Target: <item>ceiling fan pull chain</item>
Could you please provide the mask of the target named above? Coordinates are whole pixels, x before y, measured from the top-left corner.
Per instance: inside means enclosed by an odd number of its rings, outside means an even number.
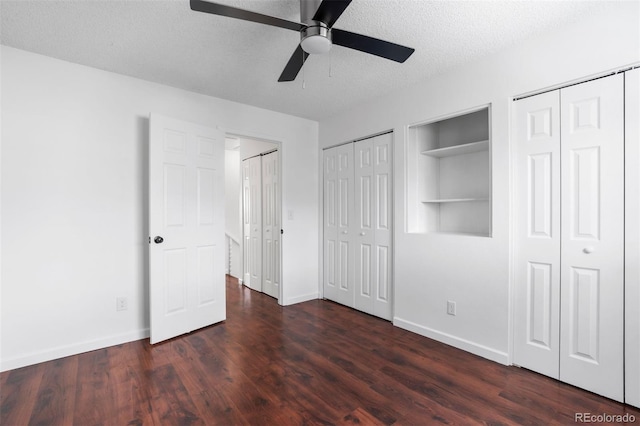
[[[332,75],[332,54],[333,53],[329,52],[329,76],[331,79]]]

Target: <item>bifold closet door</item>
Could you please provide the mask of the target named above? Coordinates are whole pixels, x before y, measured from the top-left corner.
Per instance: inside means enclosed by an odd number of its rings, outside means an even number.
[[[251,277],[250,272],[250,251],[251,235],[250,216],[249,212],[250,206],[250,161],[242,161],[242,216],[243,250],[243,283],[248,286],[250,286]]]
[[[517,131],[514,150],[516,173],[515,237],[516,257],[515,321],[514,360],[516,364],[554,378],[559,379],[560,327],[560,121],[560,91],[554,91],[515,102],[515,127]]]
[[[391,320],[392,314],[392,153],[392,134],[387,134],[325,150],[323,155],[324,207],[324,276],[323,289],[325,298],[382,318]]]
[[[640,164],[640,67],[625,73],[625,221],[625,328],[625,402],[640,408],[640,219]]]
[[[278,152],[274,152],[262,156],[262,208],[263,246],[262,274],[263,278],[262,291],[267,294],[275,298],[279,298],[280,284],[280,232],[281,228],[280,221],[279,178]]]
[[[561,89],[561,191],[563,199],[561,219],[561,308],[562,316],[560,337],[561,341],[560,374],[561,380],[619,401],[624,397],[624,108],[623,74]]]
[[[514,363],[619,401],[623,400],[624,260],[624,186],[623,93],[622,74],[600,79],[518,101],[515,106],[516,214],[516,281]]]
[[[260,156],[243,160],[243,228],[244,250],[244,284],[253,289],[258,291],[262,291],[262,187],[261,182],[262,174]]]
[[[353,307],[354,287],[354,246],[350,232],[354,209],[353,198],[354,187],[353,154],[353,144],[347,144],[324,151],[323,161],[324,177],[324,224],[323,228],[324,250],[324,278],[323,289],[325,298]]]
[[[392,212],[391,199],[392,176],[391,171],[391,134],[386,134],[354,143],[354,175],[355,211],[354,224],[355,228],[352,234],[355,245],[355,282],[354,305],[356,309],[389,320],[392,314],[390,281],[391,283],[391,216]]]

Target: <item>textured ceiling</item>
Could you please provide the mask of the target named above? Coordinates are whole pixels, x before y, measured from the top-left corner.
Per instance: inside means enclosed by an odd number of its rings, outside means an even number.
[[[191,11],[187,0],[16,0],[0,0],[1,44],[93,67],[205,94],[303,117],[319,120],[399,88],[404,87],[513,45],[526,39],[581,19],[598,14],[618,4],[610,1],[446,1],[420,0],[354,0],[337,22],[335,27],[384,39],[415,48],[416,52],[403,65],[335,45],[329,54],[310,57],[295,82],[278,83],[277,79],[299,41],[298,32]],[[297,0],[219,0],[219,2],[299,22],[299,4]]]

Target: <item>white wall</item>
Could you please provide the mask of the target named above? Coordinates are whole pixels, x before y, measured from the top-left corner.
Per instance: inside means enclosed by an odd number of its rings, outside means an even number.
[[[159,85],[2,46],[2,170],[2,266],[1,369],[6,370],[37,362],[148,336],[147,214],[146,165],[149,112],[154,112],[210,126],[218,125],[228,132],[257,136],[282,142],[283,207],[297,210],[296,220],[286,222],[283,243],[283,305],[317,297],[318,253],[318,124],[312,121]],[[115,296],[127,296],[128,311],[115,312]]]
[[[616,5],[613,11],[589,22],[581,22],[484,59],[430,79],[420,85],[400,90],[320,122],[320,146],[325,147],[389,129],[395,131],[395,211],[395,270],[394,275],[395,297],[394,324],[502,363],[509,363],[510,337],[510,160],[509,142],[511,98],[516,95],[540,89],[640,61],[640,42],[638,20],[640,2],[630,2]],[[408,125],[486,104],[491,104],[492,128],[492,238],[407,233],[407,214],[405,148]],[[457,301],[457,316],[446,316],[446,300]]]

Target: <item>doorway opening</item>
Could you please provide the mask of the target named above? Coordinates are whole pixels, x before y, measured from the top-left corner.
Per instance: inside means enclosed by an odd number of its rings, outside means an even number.
[[[225,138],[225,216],[226,222],[225,229],[227,273],[236,278],[244,285],[252,289],[269,295],[280,301],[282,296],[281,273],[281,212],[280,143],[234,134],[227,134]]]

